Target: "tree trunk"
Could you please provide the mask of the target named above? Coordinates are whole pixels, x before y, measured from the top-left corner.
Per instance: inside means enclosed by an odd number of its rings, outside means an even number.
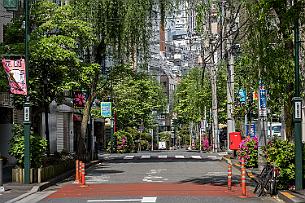
[[[292,141],[294,139],[293,134],[293,129],[292,106],[292,98],[290,95],[287,102],[285,102],[284,107],[285,126],[286,132],[286,136],[287,140]]]

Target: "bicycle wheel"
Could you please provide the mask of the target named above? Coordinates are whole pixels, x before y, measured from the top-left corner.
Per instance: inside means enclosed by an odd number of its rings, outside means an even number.
[[[273,178],[270,180],[269,191],[270,195],[276,195],[277,194],[277,190],[276,186],[277,188],[276,180],[277,179]]]
[[[266,191],[269,192],[269,185],[270,181],[272,178],[272,169],[268,171],[267,175],[263,180],[261,188],[262,186],[262,190],[259,191],[258,196],[263,196],[261,195],[266,194]]]

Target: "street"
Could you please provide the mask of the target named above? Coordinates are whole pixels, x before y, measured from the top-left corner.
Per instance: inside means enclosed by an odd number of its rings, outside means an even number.
[[[73,184],[72,178],[48,189],[30,196],[18,202],[50,202],[54,203],[69,202],[156,202],[160,203],[175,202],[205,202],[209,203],[214,202],[236,203],[241,202],[264,202],[269,203],[278,201],[268,197],[258,198],[250,191],[254,188],[247,187],[247,197],[241,197],[241,187],[237,184],[240,179],[239,172],[233,169],[233,186],[232,191],[228,191],[227,186],[227,167],[226,162],[219,160],[219,155],[204,153],[197,153],[197,156],[192,155],[188,152],[179,152],[175,154],[164,152],[160,153],[153,159],[147,157],[153,157],[153,153],[142,154],[140,159],[131,158],[132,155],[123,155],[121,159],[103,161],[92,167],[86,171],[86,181],[87,187],[82,187],[78,184]],[[177,158],[170,158],[171,156]]]

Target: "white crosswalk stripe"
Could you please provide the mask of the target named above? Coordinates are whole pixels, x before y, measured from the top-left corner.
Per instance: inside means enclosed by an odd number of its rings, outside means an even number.
[[[135,157],[133,156],[125,156],[124,159],[129,159],[127,160],[132,159]]]
[[[194,159],[201,159],[203,157],[199,156],[190,156]]]
[[[168,155],[159,155],[158,158],[163,159],[161,158],[165,158],[166,160],[167,156]]]
[[[148,159],[152,157],[149,155],[143,155],[142,154],[141,159]]]
[[[186,158],[182,155],[175,155],[175,158],[180,159]]]

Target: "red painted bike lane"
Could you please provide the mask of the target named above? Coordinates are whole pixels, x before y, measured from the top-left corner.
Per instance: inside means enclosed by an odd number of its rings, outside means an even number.
[[[207,184],[185,183],[126,183],[122,184],[92,184],[85,187],[80,187],[80,185],[75,184],[71,184],[65,185],[57,191],[48,197],[49,199],[64,198],[91,198],[98,197],[135,196],[156,196],[160,197],[165,196],[167,197],[172,196],[189,196],[224,197],[238,197],[243,198],[252,197],[256,196],[252,192],[248,191],[246,197],[242,197],[241,187],[238,185],[233,186],[232,190],[228,190],[226,186],[222,185],[222,186]]]

